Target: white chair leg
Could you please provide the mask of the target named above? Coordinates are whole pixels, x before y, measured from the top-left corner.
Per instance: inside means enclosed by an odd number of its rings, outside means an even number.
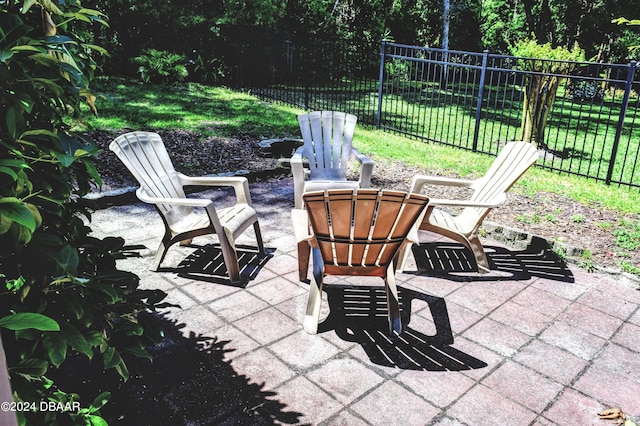
[[[477,234],[472,236],[468,239],[469,243],[469,247],[473,253],[475,259],[477,264],[479,273],[486,273],[490,272],[488,261],[485,251],[481,243]]]
[[[310,283],[308,299],[305,317],[303,321],[303,327],[306,332],[310,334],[317,334],[320,311],[322,299],[322,290],[324,271],[324,266],[320,250],[316,248],[312,248],[313,260],[313,278]]]
[[[163,238],[159,245],[153,260],[150,270],[154,271],[158,271],[163,260],[170,246],[169,241]]]
[[[238,261],[237,253],[235,247],[235,243],[231,235],[231,240],[226,232],[219,236],[219,241],[220,243],[224,261],[228,272],[231,283],[236,283],[241,281],[240,272]]]
[[[398,291],[395,280],[394,269],[393,263],[391,263],[387,269],[385,280],[385,285],[387,296],[387,301],[390,331],[391,335],[400,335],[402,331],[402,326],[400,312]]]
[[[253,225],[257,243],[259,248],[260,253],[263,255],[265,254],[265,250],[264,243],[263,241],[261,232],[258,221],[255,221]]]
[[[411,243],[403,244],[394,259],[394,264],[396,272],[400,273],[404,272],[405,265],[411,252],[411,248],[414,243],[409,242]]]

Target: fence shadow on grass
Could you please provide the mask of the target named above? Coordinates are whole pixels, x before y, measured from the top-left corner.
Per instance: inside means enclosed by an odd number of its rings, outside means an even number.
[[[534,237],[529,245],[524,250],[510,250],[502,247],[490,246],[485,246],[490,268],[490,273],[478,275],[474,258],[470,250],[460,244],[435,242],[431,243],[423,243],[413,246],[412,250],[417,267],[416,273],[420,275],[435,276],[457,281],[490,281],[513,280],[528,280],[535,277],[570,283],[575,282],[575,278],[565,262],[554,253],[549,245],[545,240]]]
[[[149,425],[176,425],[249,424],[253,425],[280,424],[297,424],[303,414],[286,410],[286,405],[278,401],[276,392],[264,390],[264,384],[254,383],[251,378],[237,373],[225,357],[226,353],[234,351],[234,341],[221,340],[216,337],[196,335],[183,336],[181,329],[185,326],[160,316],[153,316],[152,321],[166,333],[161,346],[150,350],[154,358],[153,362],[140,358],[126,357],[130,378],[125,382],[118,378],[114,370],[102,371],[101,361],[96,358],[91,362],[83,357],[68,363],[57,373],[61,376],[53,378],[57,385],[63,385],[89,399],[87,406],[101,391],[111,391],[111,400],[100,411],[109,424],[144,426]],[[84,389],[70,388],[71,384],[80,384]]]
[[[444,299],[405,288],[398,287],[402,314],[403,332],[400,336],[390,337],[385,290],[383,286],[353,286],[331,285],[325,287],[330,310],[328,317],[319,326],[319,333],[333,330],[342,340],[359,343],[373,364],[411,370],[440,371],[456,371],[476,369],[487,367],[486,363],[451,346],[454,341],[449,317]],[[411,326],[412,308],[425,303],[431,314],[436,334],[428,335]]]

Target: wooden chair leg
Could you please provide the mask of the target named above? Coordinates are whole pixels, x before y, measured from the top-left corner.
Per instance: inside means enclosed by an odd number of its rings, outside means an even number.
[[[389,321],[390,332],[392,336],[394,335],[400,335],[402,331],[402,326],[400,312],[398,291],[395,280],[394,267],[392,262],[387,269],[385,280],[385,285],[387,296],[387,302]]]
[[[324,266],[321,254],[319,249],[313,247],[312,251],[313,257],[313,277],[310,284],[307,306],[304,320],[303,321],[303,327],[306,332],[310,334],[317,334],[322,297],[322,291],[324,272]]]
[[[297,249],[298,257],[298,261],[299,281],[306,281],[308,272],[308,267],[311,248],[308,241],[305,240],[298,243]]]

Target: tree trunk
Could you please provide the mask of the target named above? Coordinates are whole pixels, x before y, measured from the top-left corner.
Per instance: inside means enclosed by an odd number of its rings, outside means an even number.
[[[540,148],[547,150],[548,148],[544,139],[544,131],[549,114],[553,105],[561,78],[554,76],[532,75],[529,78],[529,84],[525,86],[524,97],[522,122],[521,123],[521,140],[534,143]]]
[[[440,82],[440,85],[442,88],[447,86],[448,80],[448,58],[449,40],[450,18],[450,0],[444,0],[443,5],[443,23],[442,44],[443,54],[442,58],[443,62],[443,75]]]

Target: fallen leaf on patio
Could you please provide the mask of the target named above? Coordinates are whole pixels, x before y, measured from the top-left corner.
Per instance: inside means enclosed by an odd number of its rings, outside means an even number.
[[[617,408],[610,408],[599,413],[598,415],[599,415],[601,419],[618,419],[618,418],[623,420],[625,419],[625,415],[623,411],[621,409]]]

